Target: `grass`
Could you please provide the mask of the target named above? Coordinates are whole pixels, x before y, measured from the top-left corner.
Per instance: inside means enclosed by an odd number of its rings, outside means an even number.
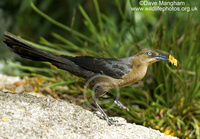
[[[128,0],[124,4],[118,0],[112,3],[118,9],[117,18],[108,16],[102,12],[97,0],[93,0],[97,23],[93,21],[81,5],[78,5],[78,9],[84,19],[83,23],[87,29],[87,35],[58,22],[41,11],[32,3],[30,4],[34,11],[51,23],[71,34],[74,38],[73,42],[63,37],[54,31],[51,36],[57,39],[57,43],[50,42],[44,38],[40,38],[40,44],[31,43],[35,46],[50,52],[55,52],[59,54],[73,55],[88,55],[102,57],[111,58],[123,57],[131,55],[140,49],[146,47],[160,50],[167,55],[172,54],[179,62],[177,67],[165,62],[158,62],[149,67],[148,73],[144,80],[135,87],[135,85],[120,89],[120,99],[125,105],[129,107],[130,111],[123,111],[116,107],[113,108],[117,113],[132,122],[157,129],[164,133],[182,138],[200,138],[200,131],[199,127],[200,123],[200,66],[200,41],[200,25],[198,20],[200,17],[200,12],[192,12],[188,13],[180,12],[135,12],[130,10],[133,5],[138,5],[138,3]],[[44,78],[52,82],[52,85],[45,87],[54,88],[61,85],[68,85],[72,92],[77,93],[83,90],[84,85],[80,79],[54,67],[42,69],[33,67],[16,66],[37,74],[33,74]],[[106,108],[113,102],[103,104]],[[154,19],[152,22],[150,19]]]

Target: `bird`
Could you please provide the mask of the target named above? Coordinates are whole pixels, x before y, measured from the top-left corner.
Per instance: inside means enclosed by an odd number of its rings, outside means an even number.
[[[125,87],[134,83],[138,82],[143,79],[147,72],[148,67],[152,64],[158,61],[168,61],[168,57],[159,53],[153,49],[145,48],[142,49],[131,56],[127,57],[119,58],[104,58],[88,56],[75,56],[75,57],[64,55],[60,55],[52,53],[39,49],[19,38],[9,32],[5,32],[4,35],[5,37],[4,42],[7,47],[12,51],[21,57],[27,59],[35,61],[42,61],[49,62],[53,65],[60,69],[66,70],[72,74],[85,79],[86,82],[90,80],[89,85],[93,90],[95,92],[92,98],[95,105],[98,109],[102,115],[98,115],[107,121],[109,125],[122,125],[115,123],[117,122],[108,117],[106,113],[103,110],[98,103],[100,97],[106,94],[111,98],[115,100],[114,101],[120,108],[130,110],[120,102],[117,97],[108,91],[112,89]]]

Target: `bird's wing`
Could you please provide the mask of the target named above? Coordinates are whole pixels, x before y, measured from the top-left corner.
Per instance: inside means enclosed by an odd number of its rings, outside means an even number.
[[[106,75],[111,77],[119,79],[123,77],[125,74],[129,73],[132,69],[132,63],[131,63],[129,58],[110,59],[100,58],[93,57],[87,56],[81,56],[73,57],[63,56],[72,61],[79,66],[83,68],[98,74]]]

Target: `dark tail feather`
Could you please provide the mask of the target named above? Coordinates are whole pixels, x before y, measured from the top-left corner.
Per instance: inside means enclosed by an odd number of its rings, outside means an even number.
[[[6,37],[4,41],[5,44],[15,53],[21,57],[24,58],[36,61],[44,61],[52,63],[52,64],[61,69],[67,70],[68,71],[77,76],[88,78],[88,77],[93,75],[93,73],[84,69],[77,65],[73,62],[68,59],[73,57],[65,56],[61,56],[45,51],[39,49],[29,44],[23,40],[18,38],[15,36],[7,32],[5,32],[4,35]]]
[[[15,53],[21,57],[24,58],[36,61],[46,61],[50,62],[52,61],[56,61],[58,62],[62,60],[58,59],[59,56],[45,51],[39,49],[27,43],[21,39],[20,39],[13,35],[7,32],[3,34],[5,35],[4,36],[8,37],[6,38],[5,38],[4,42],[9,48],[10,49]]]

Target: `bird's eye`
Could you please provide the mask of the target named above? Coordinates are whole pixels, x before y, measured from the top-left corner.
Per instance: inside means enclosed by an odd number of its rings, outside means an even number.
[[[152,55],[152,52],[149,52],[146,54],[151,55]]]

